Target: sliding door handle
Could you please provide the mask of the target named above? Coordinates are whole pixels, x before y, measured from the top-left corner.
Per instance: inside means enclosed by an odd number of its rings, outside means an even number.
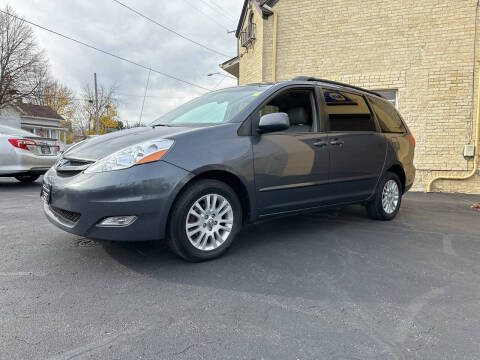
[[[344,145],[344,141],[339,139],[335,139],[331,141],[330,140],[330,144],[333,146],[337,146],[342,147]]]
[[[322,148],[328,145],[327,142],[326,142],[322,140],[317,140],[319,141],[315,141],[313,144],[313,146],[319,147]]]

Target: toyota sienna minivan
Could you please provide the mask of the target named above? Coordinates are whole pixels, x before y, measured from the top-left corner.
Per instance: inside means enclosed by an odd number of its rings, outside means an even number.
[[[224,253],[238,234],[243,224],[270,217],[351,204],[363,204],[371,218],[382,220],[393,220],[400,208],[402,196],[412,185],[416,173],[413,163],[415,140],[394,106],[380,95],[364,89],[331,81],[306,77],[298,77],[290,81],[272,84],[252,84],[211,92],[183,105],[152,122],[149,126],[116,132],[76,144],[63,154],[52,168],[45,174],[41,193],[47,218],[55,225],[68,232],[94,239],[129,241],[166,239],[171,249],[186,260],[197,261],[212,259]]]

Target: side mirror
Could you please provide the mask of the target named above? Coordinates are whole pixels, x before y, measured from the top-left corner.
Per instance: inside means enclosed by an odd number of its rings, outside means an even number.
[[[258,133],[265,133],[285,130],[289,128],[290,126],[289,118],[288,114],[281,112],[276,112],[278,113],[273,113],[265,115],[260,118]]]

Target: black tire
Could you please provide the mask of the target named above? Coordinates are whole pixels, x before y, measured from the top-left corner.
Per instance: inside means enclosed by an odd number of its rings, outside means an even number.
[[[19,181],[23,183],[32,183],[36,181],[40,176],[41,175],[35,174],[26,174],[22,175],[16,175],[15,178]]]
[[[379,220],[392,220],[396,216],[399,211],[401,204],[403,190],[401,182],[399,178],[396,174],[391,172],[387,172],[382,179],[378,185],[376,193],[374,197],[371,201],[366,204],[366,207],[369,217]],[[382,202],[382,195],[385,185],[391,180],[396,182],[398,189],[398,202],[393,212],[387,213],[384,209]]]
[[[167,243],[172,251],[187,261],[198,262],[209,260],[219,257],[227,250],[242,227],[242,207],[237,195],[227,184],[216,180],[205,179],[196,181],[187,186],[173,205],[170,216],[168,226]],[[233,223],[230,233],[221,245],[214,249],[210,250],[201,250],[194,246],[187,236],[186,227],[187,216],[193,204],[204,196],[210,194],[215,194],[223,196],[230,203],[233,213]]]

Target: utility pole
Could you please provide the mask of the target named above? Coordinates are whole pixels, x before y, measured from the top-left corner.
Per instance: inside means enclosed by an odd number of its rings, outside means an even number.
[[[143,112],[145,101],[147,94],[149,83],[150,76],[151,72],[151,68],[149,68],[149,70],[146,84],[144,96],[141,108],[140,116],[139,121],[141,123]]]
[[[95,113],[96,121],[97,135],[101,134],[100,133],[100,123],[99,118],[98,99],[97,80],[96,72],[95,74],[94,72],[94,78],[95,96]]]

